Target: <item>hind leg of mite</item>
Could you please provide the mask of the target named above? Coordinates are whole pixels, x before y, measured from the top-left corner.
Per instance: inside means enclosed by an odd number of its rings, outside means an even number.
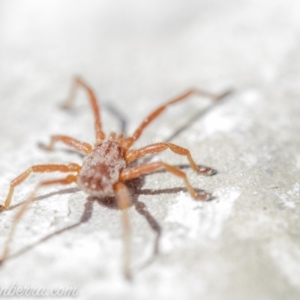
[[[151,163],[132,168],[133,169],[126,169],[122,171],[120,177],[121,181],[126,181],[140,176],[145,174],[149,174],[161,169],[164,169],[174,175],[182,179],[189,193],[194,200],[196,200],[207,201],[212,199],[212,195],[211,194],[204,191],[197,193],[190,183],[185,173],[179,169],[171,165],[161,162],[155,162]]]
[[[54,164],[36,165],[32,166],[13,180],[11,181],[9,191],[4,203],[4,205],[0,205],[0,211],[6,209],[10,207],[12,198],[14,191],[15,188],[23,182],[33,173],[44,173],[57,172],[68,173],[73,172],[77,173],[79,172],[81,168],[78,164],[72,163],[71,163],[67,165],[59,164]]]
[[[62,179],[52,180],[43,181],[39,183],[31,194],[21,207],[20,209],[14,217],[8,236],[8,237],[4,246],[4,248],[2,256],[0,259],[0,265],[8,258],[10,245],[12,241],[16,228],[17,225],[22,217],[29,207],[30,205],[34,200],[36,193],[38,189],[44,186],[51,185],[59,184],[60,185],[68,185],[77,181],[77,176],[73,175],[68,175],[68,176]]]

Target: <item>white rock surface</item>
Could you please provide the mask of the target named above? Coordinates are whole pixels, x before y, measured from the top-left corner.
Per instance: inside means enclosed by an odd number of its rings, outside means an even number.
[[[61,111],[58,106],[66,96],[73,76],[78,73],[93,86],[102,104],[110,103],[127,118],[130,133],[152,109],[191,86],[217,92],[233,87],[235,93],[217,106],[197,97],[175,106],[149,127],[137,145],[166,140],[184,125],[190,125],[171,141],[190,149],[197,163],[214,167],[220,172],[212,177],[198,177],[190,168],[186,171],[194,187],[212,192],[216,200],[206,203],[194,202],[183,188],[182,181],[164,172],[148,176],[135,199],[146,204],[142,215],[133,206],[130,210],[132,233],[132,265],[134,280],[130,284],[122,278],[122,233],[120,211],[87,200],[87,195],[73,187],[67,188],[57,186],[43,189],[18,226],[11,248],[12,254],[19,253],[0,268],[0,290],[12,285],[45,288],[49,291],[54,288],[77,287],[80,299],[244,299],[299,299],[300,295],[300,86],[300,2],[295,0],[159,1],[73,1],[1,0],[0,7],[0,199],[5,199],[10,180],[33,164],[82,162],[78,155],[59,150],[47,153],[37,147],[38,142],[46,143],[51,134],[67,134],[93,144],[94,135],[92,115],[84,93],[79,93],[74,114]],[[16,189],[12,205],[21,204],[41,178],[54,178],[59,174],[33,176]],[[0,214],[0,246],[2,250],[13,217],[19,208],[15,207]],[[145,266],[152,254],[156,236],[150,225],[159,224],[162,230],[160,255]],[[119,123],[104,106],[102,110],[104,127],[107,132],[119,130]],[[186,163],[185,159],[168,152],[157,157],[175,165]],[[79,222],[86,206],[88,220],[73,228],[69,227]],[[209,107],[208,111],[190,124],[192,117]]]

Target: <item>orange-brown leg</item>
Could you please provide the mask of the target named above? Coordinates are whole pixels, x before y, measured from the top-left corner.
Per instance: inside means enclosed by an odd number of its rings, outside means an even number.
[[[50,141],[49,145],[42,147],[46,150],[53,150],[54,144],[58,142],[61,142],[77,150],[86,154],[90,153],[91,152],[93,148],[90,144],[76,140],[77,139],[68,136],[62,135],[54,135],[50,137]]]
[[[12,197],[14,190],[14,188],[20,184],[33,172],[43,173],[48,172],[56,172],[54,171],[63,172],[79,172],[81,168],[80,166],[74,163],[70,163],[72,164],[64,165],[50,164],[40,165],[36,165],[29,168],[24,172],[18,176],[18,177],[11,181],[9,190],[8,195],[5,201],[4,206],[0,204],[0,210],[3,210],[9,207],[11,202]]]
[[[184,172],[177,168],[168,164],[161,162],[154,162],[152,163],[143,165],[130,169],[126,169],[121,172],[120,176],[120,180],[122,181],[126,181],[141,176],[141,175],[151,173],[163,168],[167,171],[179,177],[184,181],[189,193],[193,199],[198,200],[206,201],[211,199],[211,194],[205,192],[197,193],[191,185],[188,179],[186,174]]]
[[[167,107],[171,105],[187,99],[190,96],[194,94],[198,94],[198,95],[211,98],[216,102],[220,100],[229,94],[231,92],[226,92],[222,94],[218,95],[212,94],[208,92],[197,89],[190,89],[184,93],[166,103],[166,104],[162,105],[152,112],[142,123],[136,130],[131,137],[128,137],[124,143],[124,147],[128,149],[129,149],[134,142],[139,138],[146,126],[147,126],[164,111]]]
[[[115,184],[114,189],[117,195],[118,206],[122,213],[123,236],[123,272],[125,277],[129,280],[131,279],[130,264],[130,241],[131,231],[129,217],[127,208],[130,206],[130,196],[127,188],[123,183],[119,182]]]
[[[72,104],[73,104],[76,93],[77,88],[80,87],[84,88],[87,91],[90,102],[94,116],[95,121],[96,141],[97,144],[101,143],[105,138],[105,134],[102,130],[102,126],[101,121],[99,107],[98,102],[96,96],[94,92],[81,78],[77,77],[75,77],[73,84],[71,88],[69,96],[63,106],[63,108],[71,108]]]
[[[9,252],[9,247],[13,237],[16,227],[17,224],[35,198],[35,195],[39,188],[43,186],[57,184],[67,185],[77,181],[77,176],[72,175],[68,175],[66,178],[54,180],[43,181],[39,183],[31,194],[14,217],[4,248],[2,256],[0,259],[0,264],[1,264],[7,259]]]
[[[176,145],[171,143],[156,143],[144,147],[140,149],[136,150],[129,150],[126,154],[126,158],[127,162],[130,162],[144,156],[148,154],[152,154],[160,152],[169,149],[175,153],[181,155],[186,156],[193,170],[200,174],[207,175],[214,175],[217,171],[209,167],[202,166],[199,168],[196,164],[191,155],[189,150]]]

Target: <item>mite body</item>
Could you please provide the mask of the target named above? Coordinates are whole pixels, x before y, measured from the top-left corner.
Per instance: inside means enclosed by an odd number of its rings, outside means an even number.
[[[93,196],[100,197],[113,196],[115,195],[114,186],[119,180],[120,172],[126,167],[125,152],[123,148],[119,146],[116,141],[108,140],[99,145],[95,147],[95,149],[84,158],[82,166],[80,171],[78,175],[77,183],[80,189]]]

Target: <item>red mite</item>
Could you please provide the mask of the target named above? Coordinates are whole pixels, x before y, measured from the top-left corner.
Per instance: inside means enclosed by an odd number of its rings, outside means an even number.
[[[124,252],[123,269],[125,277],[130,278],[129,254],[129,239],[130,233],[129,220],[126,208],[130,206],[130,196],[126,185],[126,181],[136,178],[142,175],[154,172],[160,169],[164,169],[183,180],[192,199],[205,201],[211,199],[211,194],[204,192],[197,193],[191,185],[185,173],[181,170],[173,166],[163,162],[154,162],[131,167],[130,163],[146,155],[158,153],[168,149],[187,158],[192,169],[199,174],[206,175],[214,175],[216,171],[208,167],[198,167],[188,150],[184,148],[171,143],[164,142],[151,144],[139,149],[130,149],[138,138],[139,138],[145,128],[169,106],[184,100],[194,94],[211,98],[215,101],[219,101],[228,94],[228,92],[220,95],[216,95],[195,89],[191,89],[182,94],[156,109],[147,117],[130,137],[126,137],[112,133],[107,138],[102,129],[99,106],[94,91],[80,78],[75,78],[70,95],[63,108],[71,108],[77,88],[81,87],[86,90],[91,105],[95,120],[96,142],[94,147],[87,143],[79,141],[71,137],[63,135],[53,135],[47,148],[48,150],[52,150],[55,143],[61,142],[86,155],[81,166],[75,163],[65,164],[54,164],[34,165],[21,174],[10,183],[10,188],[6,199],[4,205],[0,205],[0,210],[5,210],[10,206],[14,188],[20,184],[33,172],[56,172],[69,173],[66,177],[58,179],[42,181],[38,184],[32,193],[22,206],[15,216],[4,249],[0,263],[3,263],[8,257],[10,244],[17,224],[30,204],[34,199],[36,192],[40,187],[54,184],[67,185],[72,183],[76,183],[80,189],[91,195],[98,197],[116,196],[117,200],[118,206],[122,211],[122,215],[124,231],[123,235],[124,241]]]

